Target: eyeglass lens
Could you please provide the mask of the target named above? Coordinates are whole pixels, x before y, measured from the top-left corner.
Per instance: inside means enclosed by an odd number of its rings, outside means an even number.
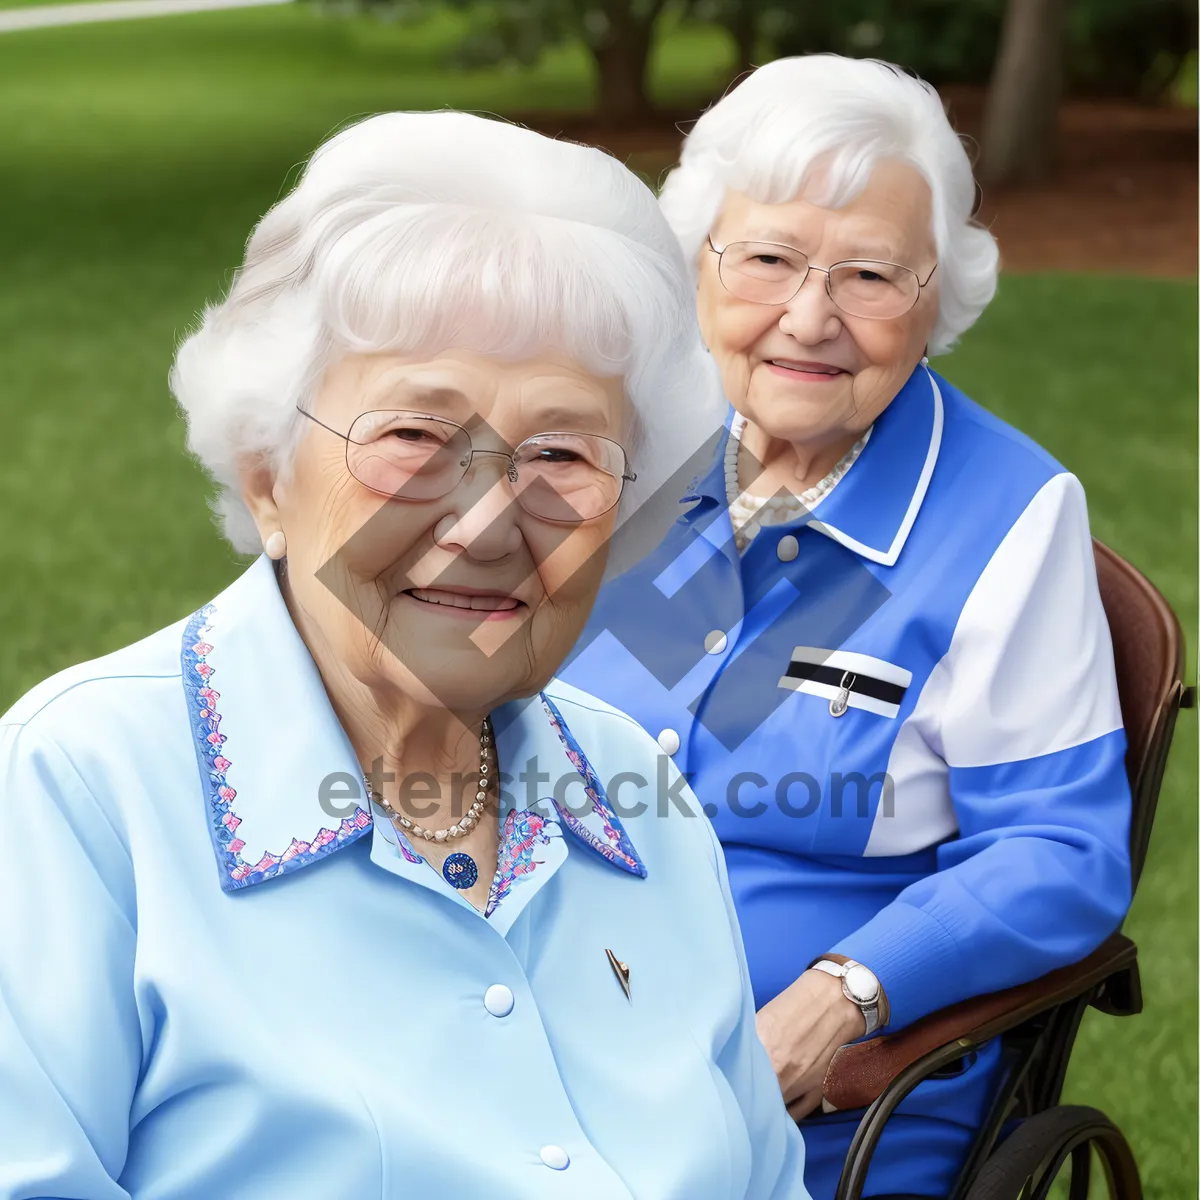
[[[402,500],[429,500],[449,494],[464,478],[474,456],[470,434],[458,424],[407,411],[373,411],[358,416],[347,439],[347,465],[352,475],[371,490]],[[552,431],[529,438],[514,450],[508,476],[517,500],[528,513],[550,521],[572,524],[597,517],[615,506],[620,497],[626,466],[624,451],[617,443],[598,435]]]
[[[797,294],[809,270],[808,258],[794,248],[772,243],[736,242],[730,244],[720,253],[719,272],[722,285],[734,295],[752,302],[771,304],[785,304]],[[849,315],[887,320],[902,315],[914,306],[920,294],[920,282],[912,270],[898,264],[856,259],[836,264],[828,270],[828,292],[834,303]]]

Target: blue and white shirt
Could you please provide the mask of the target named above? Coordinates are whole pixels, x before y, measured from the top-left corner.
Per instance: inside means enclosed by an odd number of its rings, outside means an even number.
[[[1084,956],[1118,925],[1129,903],[1129,794],[1109,632],[1098,594],[1084,498],[1079,482],[1039,448],[921,366],[881,416],[854,465],[811,511],[788,524],[764,526],[738,556],[727,506],[721,435],[710,467],[683,499],[688,506],[654,552],[605,587],[564,677],[634,716],[685,774],[723,843],[758,1007],[773,999],[822,954],[836,951],[875,970],[890,1000],[890,1031],[964,998],[1016,985]],[[947,1195],[987,1110],[1003,1060],[994,1042],[948,1075],[922,1083],[890,1118],[867,1178],[867,1194]],[[861,1113],[833,1113],[805,1120],[806,1181],[816,1200],[831,1200]]]
[[[486,915],[473,908],[386,820],[373,821],[357,760],[264,557],[199,613],[135,645],[48,679],[0,719],[0,948],[0,1200],[68,1196],[99,1200],[237,1200],[271,1194],[319,1200],[406,1196],[668,1200],[804,1200],[804,1149],[755,1032],[750,986],[719,847],[707,820],[672,807],[621,821],[604,788],[621,771],[656,777],[658,748],[631,720],[566,684],[493,713],[503,788],[501,857]],[[628,995],[608,954],[628,968]]]
[[[1081,483],[1042,450],[921,365],[876,423],[866,446],[839,484],[800,520],[762,528],[739,559],[727,510],[720,443],[711,467],[684,499],[689,504],[655,552],[604,588],[565,677],[634,716],[673,758],[713,820],[724,847],[759,1006],[774,997],[823,952],[842,952],[871,966],[887,989],[893,1029],[963,998],[1020,983],[1087,954],[1117,926],[1129,905],[1129,793],[1109,631],[1099,596]]]

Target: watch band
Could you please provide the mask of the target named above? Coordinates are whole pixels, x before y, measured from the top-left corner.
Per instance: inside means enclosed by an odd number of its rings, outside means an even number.
[[[836,978],[841,979],[845,972],[845,967],[841,964],[829,959],[822,958],[815,961],[810,965],[809,969],[818,970],[828,974]]]
[[[846,977],[851,968],[864,966],[853,959],[848,959],[842,964],[827,958],[820,958],[811,964],[810,969],[819,970],[841,981],[843,993],[849,1001],[858,1007],[863,1016],[866,1028],[863,1036],[871,1036],[881,1025],[880,1002],[883,993],[881,984],[873,1000],[864,1002],[854,996],[847,985]]]

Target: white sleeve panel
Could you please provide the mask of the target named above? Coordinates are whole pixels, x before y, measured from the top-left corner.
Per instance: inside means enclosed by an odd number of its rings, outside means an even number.
[[[1025,760],[1086,743],[1121,727],[1110,633],[1100,599],[1084,494],[1077,477],[1063,472],[1045,484],[1007,534],[976,583],[963,608],[944,662],[938,666],[950,675],[940,722],[941,752],[950,767],[974,767]]]
[[[1043,486],[1008,533],[975,584],[961,612],[948,652],[932,671],[894,743],[888,767],[897,795],[894,818],[875,821],[865,852],[866,856],[910,854],[951,836],[958,830],[947,768],[986,766],[1025,760],[1082,744],[1121,727],[1109,628],[1099,596],[1084,493],[1076,477],[1063,472]]]

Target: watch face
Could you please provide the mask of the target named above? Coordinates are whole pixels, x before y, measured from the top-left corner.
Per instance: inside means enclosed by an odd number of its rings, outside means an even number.
[[[856,965],[848,969],[844,977],[844,983],[857,1003],[868,1004],[878,1000],[880,986],[877,977],[866,966]]]

